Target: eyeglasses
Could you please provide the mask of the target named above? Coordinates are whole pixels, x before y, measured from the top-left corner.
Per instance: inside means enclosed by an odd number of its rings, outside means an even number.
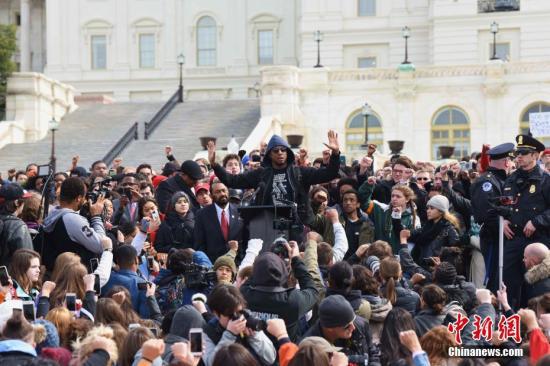
[[[285,148],[274,148],[270,151],[273,151],[275,153],[280,153],[285,152],[288,150]]]
[[[524,156],[532,153],[530,152],[532,151],[526,150],[519,150],[515,152],[516,157],[517,156],[520,155]]]
[[[327,197],[326,196],[318,195],[316,197],[315,195],[315,200],[320,201],[318,202],[323,202],[327,201]]]
[[[417,180],[427,181],[431,179],[427,177],[417,177]]]

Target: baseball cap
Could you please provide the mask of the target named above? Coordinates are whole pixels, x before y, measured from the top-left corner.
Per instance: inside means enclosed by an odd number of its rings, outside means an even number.
[[[338,352],[343,348],[341,347],[336,347],[332,345],[324,338],[317,336],[312,336],[310,337],[304,338],[299,344],[300,348],[301,347],[312,345],[319,347],[322,351],[326,353],[331,353]]]
[[[205,177],[199,165],[195,161],[191,160],[187,160],[182,163],[180,171],[195,180],[199,180]]]
[[[172,162],[167,162],[164,166],[162,170],[162,175],[165,176],[169,176],[173,173],[179,170],[179,166],[176,163]]]
[[[210,185],[207,183],[199,183],[194,187],[195,191],[195,194],[199,194],[197,193],[201,190],[205,190],[209,192],[210,190]]]
[[[0,186],[0,202],[7,201],[11,201],[23,198],[28,198],[32,196],[32,194],[25,191],[22,187],[14,183],[9,184]]]

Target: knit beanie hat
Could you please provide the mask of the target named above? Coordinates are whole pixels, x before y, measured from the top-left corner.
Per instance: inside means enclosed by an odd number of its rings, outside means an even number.
[[[427,206],[430,206],[444,213],[449,211],[449,201],[446,196],[440,195],[435,195],[427,202]]]
[[[59,335],[57,329],[54,324],[49,321],[43,319],[39,319],[33,322],[34,324],[38,324],[44,327],[45,333],[43,340],[36,345],[37,353],[40,353],[43,348],[50,347],[60,347],[60,342]]]
[[[322,327],[327,328],[343,327],[351,323],[356,317],[353,309],[350,303],[341,295],[330,295],[321,302],[319,306],[319,320]]]
[[[231,268],[231,270],[234,277],[237,273],[237,270],[236,265],[233,258],[228,255],[224,255],[217,258],[215,262],[213,268],[215,272],[219,267],[224,266]]]
[[[435,269],[434,276],[434,282],[443,286],[448,285],[452,285],[456,282],[457,273],[456,269],[454,265],[448,262],[441,262],[439,266]]]

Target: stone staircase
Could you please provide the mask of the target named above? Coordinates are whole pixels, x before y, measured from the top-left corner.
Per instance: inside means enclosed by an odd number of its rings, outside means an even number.
[[[89,169],[93,161],[101,159],[134,122],[140,122],[140,135],[143,135],[143,121],[149,120],[163,104],[158,102],[141,103],[85,104],[62,120],[55,136],[56,144],[57,170],[65,170],[70,167],[72,156],[80,155],[79,165]],[[51,149],[51,131],[46,138],[34,143],[10,144],[0,150],[0,170],[5,178],[9,168],[24,169],[29,162],[34,162],[40,165],[49,163]]]
[[[192,159],[196,153],[202,149],[198,138],[202,136],[210,136],[217,137],[217,144],[219,149],[226,146],[233,134],[237,141],[241,146],[257,124],[260,118],[260,104],[258,100],[231,100],[229,101],[187,101],[176,106],[154,131],[148,140],[143,140],[143,129],[140,125],[140,140],[132,142],[122,154],[124,166],[136,166],[143,162],[151,164],[154,169],[160,169],[167,161],[164,154],[164,147],[168,145],[172,146],[175,157],[181,162],[187,159]]]

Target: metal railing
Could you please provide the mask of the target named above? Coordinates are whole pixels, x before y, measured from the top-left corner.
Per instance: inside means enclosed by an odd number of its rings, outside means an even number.
[[[178,102],[179,103],[183,102],[183,88],[180,86],[176,92],[172,96],[161,108],[153,117],[149,122],[144,122],[144,139],[147,140],[152,133],[175,106]]]
[[[135,122],[121,138],[117,142],[109,151],[103,158],[103,161],[109,166],[116,157],[120,155],[125,148],[130,144],[132,140],[138,140],[138,122]]]
[[[478,13],[498,12],[513,11],[520,11],[520,0],[478,0]]]

